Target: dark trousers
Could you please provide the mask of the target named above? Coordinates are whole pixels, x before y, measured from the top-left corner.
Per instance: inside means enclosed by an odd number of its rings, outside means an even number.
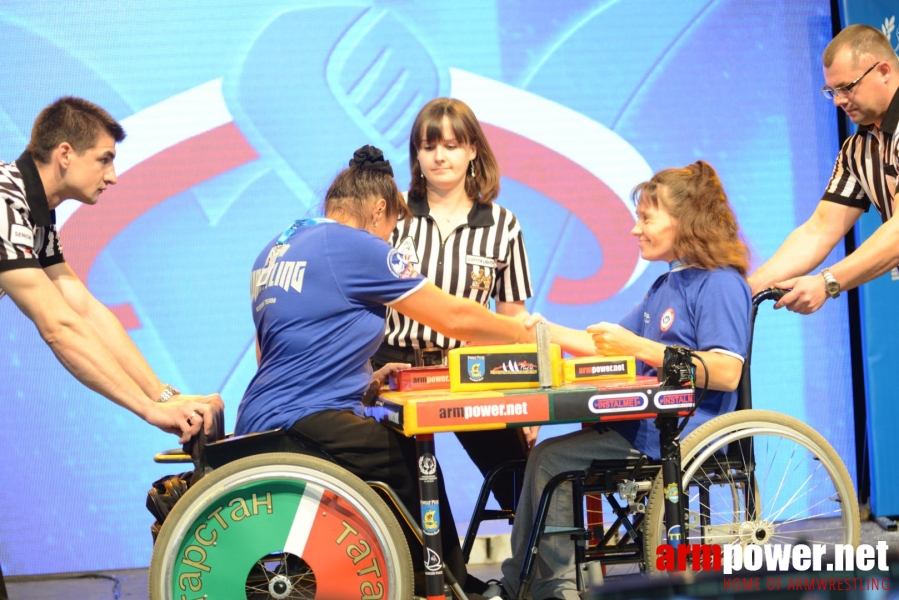
[[[503,430],[464,432],[456,432],[455,434],[460,443],[483,476],[497,466],[512,460],[527,459],[528,450],[521,428],[512,428]],[[492,490],[494,497],[502,509],[513,510],[518,498],[515,493],[514,476],[511,472],[497,478]],[[373,368],[377,370],[389,362],[406,362],[414,365],[413,351],[409,349],[394,347],[384,343],[371,360]]]
[[[0,567],[0,600],[8,600],[8,594],[6,589],[4,580],[2,572],[2,567]]]
[[[291,429],[318,442],[339,465],[364,480],[385,482],[395,491],[412,515],[420,513],[420,499],[417,476],[417,453],[414,440],[388,429],[372,419],[359,417],[350,411],[332,411],[315,413],[296,422]],[[463,585],[466,581],[467,573],[455,524],[446,495],[443,478],[441,473],[439,493],[443,559],[445,564]],[[406,535],[415,571],[422,571],[424,563],[422,547],[401,516],[396,516]]]

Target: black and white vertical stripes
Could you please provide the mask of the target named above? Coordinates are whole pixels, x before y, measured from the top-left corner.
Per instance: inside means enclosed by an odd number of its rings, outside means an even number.
[[[899,140],[896,131],[899,124],[899,92],[894,97],[879,129],[872,126],[863,126],[845,141],[837,158],[832,176],[822,199],[867,210],[872,202],[885,222],[894,215],[896,198],[899,194]]]
[[[527,256],[519,223],[511,212],[496,204],[484,205],[477,204],[469,214],[467,225],[458,226],[446,239],[442,240],[437,224],[428,214],[427,201],[409,202],[415,216],[400,221],[391,240],[392,244],[410,257],[416,270],[449,294],[469,298],[488,308],[491,297],[500,302],[522,301],[530,297],[532,292]],[[391,346],[424,348],[435,347],[449,349],[461,346],[462,342],[445,336],[390,309],[387,318],[386,340]]]
[[[31,157],[24,154],[15,163],[0,162],[0,271],[32,267],[46,267],[63,261],[60,243],[40,180],[33,162],[29,164],[27,170],[19,169],[19,162],[30,161]],[[6,293],[0,288],[0,299]]]

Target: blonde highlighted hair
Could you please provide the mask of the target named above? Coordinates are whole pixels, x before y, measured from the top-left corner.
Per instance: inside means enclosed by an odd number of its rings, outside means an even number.
[[[683,168],[670,168],[659,171],[651,179],[636,186],[632,193],[632,198],[638,207],[644,203],[655,208],[661,207],[675,220],[676,230],[673,245],[674,254],[681,262],[692,267],[704,269],[734,267],[744,278],[748,273],[749,259],[748,248],[742,240],[738,222],[717,174],[713,167],[704,161],[698,161]]]

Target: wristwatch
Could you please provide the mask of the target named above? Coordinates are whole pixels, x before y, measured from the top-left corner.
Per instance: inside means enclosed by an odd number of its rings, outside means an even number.
[[[180,392],[176,389],[170,385],[165,385],[165,386],[159,397],[155,400],[159,403],[164,403],[170,400],[174,396],[179,394]]]
[[[839,298],[841,287],[839,283],[832,274],[829,269],[825,268],[820,272],[825,281],[825,292],[832,298]]]

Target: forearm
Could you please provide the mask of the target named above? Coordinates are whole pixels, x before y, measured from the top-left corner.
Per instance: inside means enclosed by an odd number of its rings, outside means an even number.
[[[698,351],[697,355],[702,358],[708,368],[709,379],[706,381],[706,371],[701,362],[694,358],[693,363],[696,369],[696,385],[706,387],[711,390],[722,391],[733,391],[738,386],[742,372],[742,362],[736,357],[718,352]]]
[[[792,232],[773,256],[760,267],[749,279],[751,287],[754,293],[766,288],[772,287],[775,283],[798,276],[807,274],[821,264],[834,246],[829,239],[824,239],[812,221],[810,220]]]
[[[451,296],[427,281],[418,291],[391,305],[394,309],[412,319],[448,337],[475,343],[511,343],[533,341],[533,331],[526,329],[523,316],[511,317],[495,314],[479,304],[469,299]]]
[[[736,389],[740,379],[742,363],[735,357],[718,352],[695,351],[708,368],[708,377],[702,362],[694,358],[692,362],[695,368],[696,385],[713,390],[722,391],[731,391]],[[651,341],[644,338],[638,338],[639,342],[634,347],[634,357],[660,370],[664,362],[665,345],[658,342]]]
[[[878,277],[899,264],[899,219],[891,218],[877,229],[868,239],[851,254],[830,267],[830,271],[844,290],[851,289]]]
[[[527,311],[524,301],[496,301],[496,314],[512,317],[516,316]]]
[[[516,343],[522,341],[523,328],[521,322],[515,318],[492,313],[481,305],[471,300],[462,298],[455,298],[449,312],[441,312],[434,315],[435,323],[429,324],[432,328],[449,337],[470,342],[483,343],[495,342],[508,343]]]
[[[72,319],[62,318],[56,324],[41,331],[41,335],[62,365],[77,379],[87,387],[144,419],[153,402],[121,367],[90,325],[73,315]]]
[[[554,323],[550,323],[550,329],[551,341],[557,344],[565,351],[576,357],[596,355],[596,350],[592,335],[588,332],[584,330],[577,330],[562,326]]]
[[[93,301],[88,312],[85,317],[115,360],[147,397],[156,399],[164,389],[165,385],[156,375],[136,346],[119,321],[107,308],[98,301]]]

